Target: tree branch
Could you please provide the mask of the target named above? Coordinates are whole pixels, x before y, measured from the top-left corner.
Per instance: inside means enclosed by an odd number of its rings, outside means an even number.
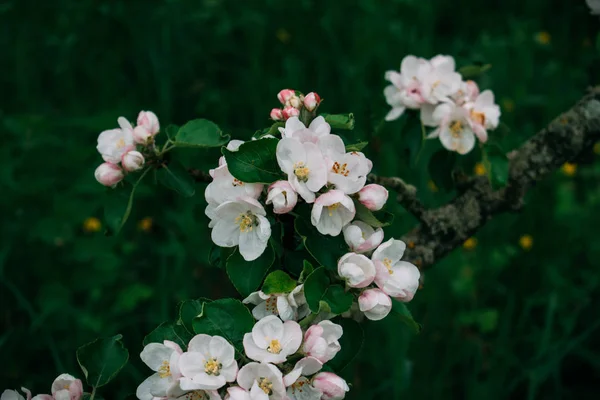
[[[395,177],[381,177],[370,173],[366,181],[369,183],[375,183],[397,191],[397,202],[399,203],[408,211],[421,221],[423,214],[426,210],[426,208],[417,197],[417,191],[415,187],[404,182],[401,178]]]

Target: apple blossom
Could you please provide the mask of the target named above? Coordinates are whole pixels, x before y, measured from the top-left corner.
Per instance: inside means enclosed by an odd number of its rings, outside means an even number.
[[[238,386],[232,386],[227,388],[227,393],[225,397],[225,400],[258,400],[256,399],[252,399],[250,393],[244,389]],[[267,395],[263,393],[263,397]]]
[[[282,114],[283,118],[287,120],[288,119],[293,117],[297,117],[300,115],[300,111],[299,109],[292,106],[287,106],[282,110]]]
[[[356,253],[363,253],[371,251],[382,243],[384,236],[383,228],[374,229],[369,225],[361,221],[355,221],[343,227],[343,232],[344,238],[350,249],[352,251]]]
[[[386,115],[385,120],[390,121],[397,119],[403,114],[406,108],[413,109],[418,109],[425,101],[423,94],[423,86],[422,82],[431,68],[428,62],[424,59],[409,55],[404,58],[401,63],[400,72],[394,71],[387,71],[384,78],[392,83],[384,89],[384,94],[387,102],[393,109]]]
[[[122,157],[122,161],[121,162],[123,169],[129,172],[133,172],[141,169],[144,165],[145,160],[143,155],[140,152],[133,150],[126,152]]]
[[[193,337],[188,344],[188,351],[182,354],[179,361],[179,368],[183,376],[180,380],[180,387],[184,390],[215,390],[221,388],[228,382],[232,382],[236,379],[236,375],[238,371],[238,366],[234,357],[235,351],[232,345],[221,336],[211,336],[204,334],[200,334]]]
[[[106,162],[97,167],[94,174],[97,181],[105,186],[112,187],[118,183],[124,178],[124,174],[122,169],[117,165],[112,163]]]
[[[284,119],[282,111],[282,109],[277,108],[273,108],[270,113],[270,118],[275,121],[279,121]]]
[[[340,234],[343,227],[351,221],[355,215],[355,207],[351,198],[340,190],[331,190],[319,196],[316,200],[311,212],[311,222],[321,234],[326,235],[336,236]]]
[[[143,126],[136,126],[133,130],[133,136],[134,142],[141,145],[145,145],[149,143],[153,137],[153,135]]]
[[[387,201],[389,194],[388,190],[384,187],[380,185],[376,184],[370,184],[365,186],[360,190],[358,194],[358,201],[370,210],[375,211],[381,210]]]
[[[266,204],[273,204],[273,211],[277,214],[282,214],[290,212],[296,205],[298,197],[296,193],[288,181],[277,181],[269,186]]]
[[[256,305],[252,311],[254,318],[258,320],[270,315],[278,315],[284,321],[301,319],[311,313],[304,295],[303,285],[299,285],[289,293],[273,294],[269,295],[265,294],[261,291],[251,293],[250,295],[243,300],[243,304],[252,304]]]
[[[436,104],[440,102],[449,101],[451,96],[457,92],[461,86],[462,78],[460,74],[455,71],[455,62],[452,56],[444,56],[438,55],[430,60],[429,67],[422,77],[422,95],[426,102],[432,104]]]
[[[14,390],[10,390],[8,389],[4,391],[0,397],[0,400],[31,400],[31,392],[27,389],[23,387],[20,389],[25,393],[27,397],[22,396],[18,391]]]
[[[316,359],[323,363],[327,362],[334,358],[341,348],[339,341],[343,333],[343,327],[328,320],[325,320],[309,327],[306,331],[304,337],[304,341],[302,349],[303,353]]]
[[[157,116],[153,112],[149,111],[140,111],[137,118],[137,126],[141,126],[147,130],[153,137],[159,132],[160,128],[159,122]]]
[[[322,400],[336,400],[345,398],[345,393],[349,391],[349,388],[345,380],[333,373],[327,372],[321,372],[314,377],[312,384],[315,388],[323,392]]]
[[[313,92],[309,92],[304,98],[303,104],[306,109],[311,112],[315,110],[319,105],[321,101],[320,97],[317,93]]]
[[[123,117],[118,117],[118,123],[121,128],[103,131],[98,137],[97,149],[105,161],[115,164],[119,163],[123,154],[132,149],[134,144],[133,137],[133,126]]]
[[[309,380],[305,377],[300,377],[297,381],[287,388],[287,395],[290,400],[320,400],[323,394],[324,393],[312,386]]]
[[[203,390],[199,389],[193,390],[184,390],[176,386],[169,395],[167,400],[222,400],[221,396],[220,396],[216,390]],[[167,399],[167,398],[161,398],[161,400]],[[156,400],[159,398],[154,398]]]
[[[235,200],[239,197],[249,197],[255,199],[259,197],[263,189],[263,185],[256,183],[244,183],[233,177],[229,171],[226,163],[210,171],[213,181],[205,188],[205,198],[208,203],[204,213],[211,219],[215,218],[214,210],[221,204],[227,201],[231,201]],[[235,146],[232,140],[228,146],[231,151],[235,151],[239,145]]]
[[[141,400],[151,400],[155,397],[162,397],[167,396],[169,392],[178,386],[178,380],[181,376],[178,365],[182,351],[179,345],[171,341],[166,340],[162,343],[151,343],[145,346],[140,355],[141,360],[156,373],[152,375],[139,385],[136,392],[136,396]]]
[[[282,378],[286,387],[293,385],[301,376],[307,376],[312,375],[319,371],[322,367],[323,363],[314,357],[304,357],[297,362],[292,370]]]
[[[271,232],[271,227],[262,204],[255,199],[250,197],[240,197],[235,201],[227,201],[218,206],[214,211],[214,217],[211,222],[212,226],[211,238],[216,245],[223,247],[233,247],[239,244],[239,252],[246,261],[251,261],[256,259],[265,251]]]
[[[296,116],[287,120],[284,128],[278,128],[282,134],[282,138],[293,138],[298,140],[303,143],[308,142],[317,144],[320,139],[330,135],[331,127],[321,115],[312,121],[307,128]]]
[[[257,396],[253,398],[263,400],[259,397],[260,391],[267,395],[264,400],[281,400],[285,399],[285,388],[281,371],[272,364],[251,362],[241,368],[237,377],[237,382],[241,388],[248,390],[251,394],[251,398]]]
[[[346,153],[343,140],[338,135],[327,135],[319,139],[318,143],[319,147],[327,162],[328,176],[328,182],[334,185],[336,189],[340,190],[347,194],[353,194],[359,191],[365,184],[368,174],[371,170],[372,166],[372,162],[365,157],[363,153],[354,151]]]
[[[299,324],[291,320],[284,322],[276,316],[272,315],[263,318],[256,323],[253,328],[251,333],[245,333],[243,340],[243,344],[246,355],[251,359],[257,361],[278,364],[287,360],[287,357],[295,353],[301,345],[302,339],[302,331]]]
[[[60,374],[54,381],[52,385],[51,390],[52,395],[55,400],[79,400],[83,395],[83,388],[81,380],[77,379],[69,374]]]
[[[365,256],[361,254],[351,253],[347,253],[338,260],[338,273],[340,277],[346,281],[347,286],[354,288],[363,288],[371,284],[375,277],[376,271],[373,262]]]
[[[400,240],[391,239],[378,247],[374,252],[372,258],[376,269],[375,284],[388,295],[405,302],[411,301],[418,288],[419,284],[420,273],[417,267],[410,263],[404,261],[400,261],[406,247],[405,243]]]
[[[327,173],[324,159],[318,147],[313,143],[302,143],[295,138],[282,138],[277,145],[276,153],[277,161],[283,172],[288,175],[288,181],[294,189],[307,203],[311,203],[315,201],[315,193],[323,187],[327,181]]]
[[[471,126],[469,111],[465,108],[452,103],[443,103],[436,107],[432,115],[432,121],[437,127],[427,138],[432,138],[439,137],[442,144],[446,149],[457,152],[464,155],[472,150],[475,144],[475,137],[473,129]]]
[[[281,104],[284,105],[294,96],[295,96],[295,91],[290,89],[282,89],[277,95],[277,97]]]
[[[487,129],[494,129],[499,125],[500,111],[499,106],[495,104],[493,93],[489,90],[485,90],[475,98],[473,102],[466,103],[464,107],[469,111],[469,119],[470,125],[478,139],[483,143],[484,143],[488,140]]]
[[[392,306],[392,302],[390,297],[380,289],[367,289],[359,297],[358,302],[359,306],[359,310],[363,312],[368,319],[376,321],[385,318],[391,310]]]

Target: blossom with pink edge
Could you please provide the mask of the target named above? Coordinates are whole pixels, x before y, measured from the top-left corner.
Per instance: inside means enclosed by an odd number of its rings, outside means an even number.
[[[22,395],[16,390],[12,390],[8,389],[4,391],[0,397],[0,400],[31,400],[31,392],[27,389],[23,387],[20,389],[26,394],[26,398]],[[52,399],[51,395],[49,399]]]
[[[276,316],[272,315],[263,318],[256,323],[253,328],[251,333],[245,333],[243,340],[243,344],[246,355],[251,359],[257,361],[278,364],[286,361],[287,357],[295,353],[299,348],[302,342],[302,331],[299,324],[294,321],[288,321],[284,322]]]
[[[309,92],[304,98],[303,104],[306,109],[311,112],[315,110],[319,105],[321,101],[320,97],[317,93],[313,92]]]
[[[376,321],[385,318],[390,312],[392,308],[392,299],[380,289],[368,289],[361,293],[358,300],[359,309],[368,319]]]
[[[178,387],[177,386],[170,394],[168,398],[154,398],[154,400],[218,400],[222,400],[222,398],[216,390],[204,390],[200,389],[192,390],[184,390]]]
[[[303,351],[305,355],[313,357],[320,361],[321,363],[325,363],[334,358],[337,353],[341,350],[339,340],[343,334],[343,327],[328,320],[325,320],[309,327],[306,331],[304,336]]]
[[[428,138],[434,138],[439,137],[442,144],[446,149],[457,152],[462,155],[466,154],[472,150],[475,144],[475,135],[472,126],[469,112],[465,107],[459,106],[454,103],[443,103],[436,107],[433,113],[430,121],[423,121],[424,124],[437,127],[433,132],[428,135]]]
[[[124,173],[122,169],[117,165],[112,163],[106,162],[97,167],[94,174],[96,180],[101,184],[105,186],[112,187],[121,181],[124,177]]]
[[[453,57],[449,56],[438,55],[429,61],[429,66],[422,77],[422,95],[425,101],[430,104],[436,104],[441,102],[450,101],[450,97],[456,93],[460,89],[462,81],[462,77],[456,70],[455,62]]]
[[[273,211],[277,214],[284,214],[290,212],[294,208],[297,203],[298,197],[291,184],[287,181],[277,181],[269,186],[266,204],[273,204]]]
[[[343,228],[343,232],[344,238],[350,249],[352,251],[356,253],[366,253],[376,248],[383,241],[384,235],[382,228],[374,229],[369,225],[361,221],[354,221]]]
[[[278,100],[279,100],[282,105],[286,105],[287,101],[288,103],[292,97],[295,96],[295,91],[291,89],[282,89],[277,95]]]
[[[247,197],[240,197],[234,201],[227,201],[218,206],[214,211],[214,217],[211,223],[212,226],[211,237],[214,243],[222,247],[233,247],[239,244],[239,251],[245,261],[251,261],[257,259],[265,250],[271,235],[271,228],[270,223],[266,217],[266,212],[260,202],[253,198]]]
[[[312,121],[307,128],[297,117],[288,119],[286,122],[285,127],[279,129],[282,135],[282,138],[293,138],[298,140],[302,143],[309,142],[317,144],[320,139],[330,135],[331,127],[321,115]]]
[[[244,304],[253,304],[257,306],[253,308],[252,313],[255,319],[260,320],[269,315],[278,315],[283,321],[294,320],[299,320],[307,316],[310,312],[304,293],[303,285],[299,285],[289,293],[278,293],[267,295],[261,291],[253,292],[243,300]]]
[[[301,376],[291,385],[287,389],[286,393],[289,399],[290,400],[319,400],[323,397],[323,392],[312,385],[308,378]]]
[[[118,123],[120,128],[103,131],[98,137],[97,143],[97,149],[105,161],[115,164],[119,163],[123,154],[132,149],[134,145],[133,134],[133,128],[130,122],[123,117],[118,117]]]
[[[348,287],[357,288],[364,288],[372,283],[376,274],[376,270],[372,261],[367,257],[361,254],[351,253],[347,253],[338,260],[338,275],[345,280]]]
[[[51,388],[52,397],[56,400],[79,400],[83,395],[83,388],[81,380],[76,378],[69,374],[60,374],[54,381]]]
[[[346,393],[350,390],[345,380],[333,373],[327,372],[321,372],[314,377],[312,384],[316,389],[320,390],[323,394],[321,400],[340,400],[344,398]]]
[[[372,260],[376,268],[375,284],[388,295],[404,302],[411,301],[419,286],[420,272],[418,268],[409,262],[401,261],[406,245],[401,240],[391,239],[378,247],[374,252],[372,256]]]
[[[372,162],[368,159],[360,152],[346,152],[343,140],[338,135],[327,135],[320,138],[318,142],[319,147],[326,160],[328,173],[327,181],[337,189],[347,194],[352,194],[356,193],[364,187],[368,175],[372,168]]]
[[[389,194],[388,190],[384,187],[380,185],[376,184],[370,184],[365,186],[359,191],[358,196],[359,202],[370,210],[375,211],[381,210],[387,201]]]
[[[355,215],[355,207],[351,198],[340,190],[331,190],[321,195],[316,199],[311,212],[311,222],[321,234],[326,235],[336,236],[340,234],[344,226],[351,222]]]
[[[179,345],[171,341],[166,340],[162,343],[151,343],[145,346],[140,355],[142,361],[156,373],[152,375],[141,383],[137,388],[136,395],[140,400],[151,400],[155,397],[162,397],[169,396],[172,390],[178,387],[178,382],[181,375],[179,368],[180,357],[183,352]]]
[[[140,126],[144,128],[153,136],[159,133],[160,127],[159,121],[157,117],[153,112],[149,111],[140,111],[137,118],[137,126]]]
[[[300,111],[299,109],[292,106],[287,106],[282,110],[282,114],[283,118],[287,120],[287,119],[295,117],[297,117],[300,115]]]
[[[469,112],[469,120],[471,128],[479,140],[484,144],[488,138],[487,130],[497,128],[500,116],[501,115],[499,106],[494,102],[494,94],[489,90],[485,90],[476,97],[474,101],[466,103],[464,106]]]
[[[274,365],[267,363],[261,363],[251,362],[242,367],[239,372],[237,378],[237,382],[240,387],[250,392],[251,400],[284,400],[286,395],[285,388],[281,371]]]
[[[131,172],[137,171],[143,167],[145,162],[144,156],[139,152],[135,150],[131,150],[123,155],[121,164],[124,170]]]
[[[287,174],[289,183],[300,196],[308,203],[313,203],[315,200],[315,193],[323,187],[327,181],[327,174],[325,161],[319,149],[316,144],[308,142],[304,143],[295,138],[285,137],[279,141],[276,151],[276,155],[278,163],[283,172]]]
[[[284,119],[282,111],[282,109],[277,108],[273,108],[270,113],[270,118],[275,121],[279,121]]]
[[[293,385],[301,376],[307,376],[312,375],[319,371],[322,367],[323,363],[314,357],[304,357],[297,362],[292,370],[282,378],[286,387]]]
[[[179,366],[182,376],[179,383],[182,390],[215,390],[223,387],[226,383],[235,381],[238,370],[238,366],[235,358],[235,351],[232,345],[222,337],[200,334],[193,337],[188,344],[188,351],[182,354],[179,361]]]
[[[394,71],[387,71],[384,78],[392,83],[384,89],[385,101],[393,108],[385,117],[385,121],[391,121],[400,117],[407,108],[412,109],[418,109],[425,101],[423,94],[423,82],[425,75],[429,72],[431,67],[425,59],[409,55],[404,58],[401,63],[400,72]]]

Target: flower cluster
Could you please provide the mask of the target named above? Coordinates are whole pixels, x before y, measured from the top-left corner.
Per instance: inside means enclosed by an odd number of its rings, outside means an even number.
[[[5,390],[1,395],[0,400],[78,400],[82,398],[83,394],[83,388],[81,380],[77,379],[69,374],[60,374],[54,381],[51,387],[51,394],[45,394],[37,395],[32,398],[31,391],[25,388],[20,389],[25,393],[26,397],[25,397],[15,390]]]
[[[488,138],[487,130],[495,129],[499,125],[500,110],[494,99],[493,93],[488,89],[480,93],[477,83],[470,81],[464,81],[456,69],[453,57],[439,55],[429,60],[409,55],[402,60],[400,71],[387,71],[384,78],[392,83],[384,89],[385,100],[393,108],[386,116],[387,121],[395,120],[401,116],[406,109],[420,109],[422,124],[436,129],[427,136],[432,139],[438,137],[445,148],[463,155],[474,149],[476,138],[484,144]]]
[[[95,177],[98,182],[106,186],[113,187],[123,179],[126,173],[137,171],[143,168],[146,160],[145,155],[155,150],[154,139],[160,129],[158,118],[152,111],[140,111],[137,120],[137,126],[133,127],[131,123],[124,117],[118,117],[119,128],[104,131],[99,135],[97,149],[105,162],[95,169]]]
[[[314,112],[320,104],[321,100],[320,96],[316,92],[311,92],[305,96],[301,93],[291,89],[284,89],[279,92],[277,96],[283,108],[273,108],[270,113],[270,119],[277,121],[285,121],[292,117],[299,117],[303,108],[309,112]]]
[[[229,400],[325,400],[343,399],[349,388],[345,381],[334,373],[319,372],[325,363],[333,359],[341,347],[338,341],[343,333],[342,327],[330,321],[323,321],[303,331],[300,325],[292,320],[283,321],[275,315],[262,317],[254,326],[251,332],[246,333],[243,338],[244,357],[236,356],[236,349],[224,337],[201,334],[192,337],[185,352],[175,342],[151,343],[146,345],[141,354],[141,359],[155,372],[138,387],[136,395],[141,400],[191,399],[212,400],[224,399]]]

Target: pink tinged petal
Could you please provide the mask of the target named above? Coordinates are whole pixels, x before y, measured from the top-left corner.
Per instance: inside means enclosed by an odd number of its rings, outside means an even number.
[[[227,383],[224,377],[221,375],[217,376],[209,375],[205,374],[199,374],[192,378],[184,377],[180,379],[180,385],[181,389],[186,390],[196,390],[200,389],[205,390],[214,390],[218,389],[222,387]]]
[[[147,366],[154,371],[158,371],[165,361],[169,360],[174,350],[160,343],[151,343],[146,345],[140,355],[140,357]]]
[[[55,400],[53,396],[44,394],[40,395],[36,395],[32,399],[30,394],[27,398],[27,399],[36,400]],[[23,399],[23,397],[19,395],[20,397],[14,399]],[[4,397],[2,397],[2,400],[4,400]]]
[[[385,117],[386,122],[387,121],[392,121],[398,119],[405,111],[406,107],[393,107],[388,113]]]
[[[372,260],[377,260],[382,261],[386,258],[390,259],[392,264],[394,264],[401,259],[406,248],[406,244],[400,240],[391,238],[376,249],[372,256]]]
[[[295,117],[291,117],[286,121],[285,128],[285,137],[292,137],[295,132],[300,131],[306,129],[305,125],[300,121],[298,117],[294,116]]]
[[[227,394],[226,396],[227,400],[252,400],[249,392],[242,388],[237,386],[235,386],[227,388]]]
[[[365,243],[365,239],[363,236],[363,232],[359,226],[357,226],[353,223],[348,225],[343,229],[343,233],[344,239],[346,243],[352,251],[356,251],[361,245]]]
[[[459,140],[456,150],[459,154],[463,155],[468,153],[474,148],[475,144],[475,136],[473,132],[469,129],[464,129]]]
[[[357,248],[356,253],[364,253],[372,250],[376,248],[380,245],[384,238],[384,234],[383,229],[379,228],[371,234],[366,241]]]
[[[179,345],[179,344],[169,340],[164,340],[163,343],[165,346],[173,350],[179,354],[182,354],[183,352],[183,351]]]

